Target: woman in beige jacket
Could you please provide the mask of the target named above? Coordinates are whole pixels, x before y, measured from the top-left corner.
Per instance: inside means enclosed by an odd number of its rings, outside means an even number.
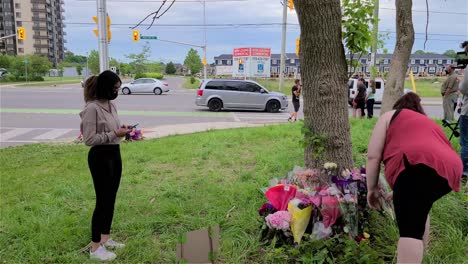
[[[86,145],[91,146],[88,156],[88,164],[93,180],[96,197],[96,204],[92,219],[92,240],[90,252],[90,258],[105,261],[114,259],[116,254],[107,250],[107,248],[119,248],[125,245],[114,241],[109,238],[113,215],[116,196],[119,187],[122,170],[122,164],[119,145],[120,139],[131,130],[125,124],[121,126],[116,107],[112,101],[117,97],[119,88],[121,85],[121,80],[116,74],[110,71],[105,71],[98,76],[89,77],[85,84],[84,97],[86,104],[84,110],[80,113],[81,121],[81,130],[83,134],[83,138]]]

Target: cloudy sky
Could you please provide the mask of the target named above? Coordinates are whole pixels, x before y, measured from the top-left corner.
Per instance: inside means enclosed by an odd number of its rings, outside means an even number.
[[[281,46],[282,7],[279,0],[207,0],[206,9],[207,25],[207,58],[209,63],[213,62],[213,57],[225,53],[231,53],[234,47],[270,47],[273,53],[279,53]],[[459,50],[459,43],[468,39],[468,0],[428,0],[431,11],[428,30],[429,35],[425,50],[442,53],[449,49]],[[162,0],[107,0],[107,9],[112,21],[112,40],[109,47],[111,57],[126,61],[125,54],[139,53],[145,42],[141,41],[137,43],[131,41],[131,26],[135,25],[148,14],[160,6]],[[196,0],[178,0],[166,14],[156,21],[154,26],[148,30],[144,27],[139,27],[141,35],[154,35],[162,39],[203,45],[203,11],[202,4]],[[98,48],[97,38],[92,30],[97,27],[92,20],[92,16],[96,15],[96,0],[65,0],[66,34],[66,48],[74,53],[84,55],[91,50]],[[384,46],[392,53],[395,43],[395,0],[380,0],[380,15],[379,32],[389,33]],[[152,52],[150,60],[183,62],[189,47],[152,40],[150,44]],[[413,50],[423,49],[425,27],[426,25],[425,0],[413,0],[413,18],[416,38]],[[300,33],[297,17],[294,11],[288,11],[287,52],[295,52],[295,39]],[[262,25],[244,25],[246,24],[264,24]],[[200,54],[204,53],[198,49]]]

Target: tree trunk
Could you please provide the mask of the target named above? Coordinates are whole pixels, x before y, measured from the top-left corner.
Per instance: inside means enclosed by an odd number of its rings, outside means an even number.
[[[306,168],[323,168],[324,162],[332,162],[337,163],[340,169],[353,168],[352,150],[347,101],[348,96],[347,77],[347,67],[342,39],[341,22],[341,11],[340,0],[294,0],[301,30],[301,44],[300,49],[301,75],[303,83],[304,112],[305,120],[305,138],[306,146],[304,155]]]
[[[396,0],[396,43],[394,52],[391,60],[390,71],[385,86],[381,115],[386,112],[391,110],[395,102],[403,95],[404,89],[404,84],[414,40],[414,31],[412,19],[412,0]]]

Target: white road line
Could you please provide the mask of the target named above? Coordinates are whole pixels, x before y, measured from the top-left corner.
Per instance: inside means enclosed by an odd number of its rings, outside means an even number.
[[[0,141],[4,142],[10,139],[27,133],[34,130],[33,128],[16,128],[14,129],[0,134]]]
[[[232,111],[232,115],[234,119],[236,122],[240,122],[241,121],[238,116],[234,113]]]
[[[40,135],[33,138],[33,140],[52,140],[64,135],[74,130],[72,129],[53,129],[41,135]]]

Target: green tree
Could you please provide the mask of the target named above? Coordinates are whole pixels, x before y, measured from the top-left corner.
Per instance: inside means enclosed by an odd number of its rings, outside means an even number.
[[[377,18],[372,17],[375,5],[373,0],[343,0],[342,9],[343,14],[342,17],[342,37],[349,56],[347,63],[350,70],[348,77],[353,75],[356,67],[363,66],[360,62],[361,57],[369,54],[373,41],[373,36],[371,26]]]
[[[426,54],[426,52],[422,50],[417,50],[413,53],[415,54],[420,55]]]
[[[109,62],[109,67],[114,67],[119,68],[120,63],[114,58],[111,58]]]
[[[99,74],[100,70],[99,59],[99,54],[97,50],[92,50],[89,55],[88,59],[88,63],[89,71],[93,74]]]
[[[5,55],[1,54],[3,55],[0,55],[0,68],[3,68],[8,69],[10,67],[13,60],[13,56]]]
[[[157,73],[163,73],[164,71],[164,67],[165,67],[164,63],[160,62],[149,62],[147,65],[147,70],[148,72]]]
[[[151,50],[148,42],[146,42],[146,43],[143,47],[141,52],[137,54],[132,54],[126,55],[126,59],[127,58],[131,59],[130,65],[132,65],[133,71],[136,74],[141,74],[146,72],[149,61],[148,59],[151,55]]]
[[[175,74],[177,70],[176,69],[172,61],[170,62],[166,65],[165,72],[168,74]]]
[[[69,51],[67,51],[66,53],[65,51],[64,61],[67,62],[75,64],[85,64],[86,62],[86,56],[79,55],[75,55],[73,52]]]
[[[444,52],[443,55],[453,58],[456,58],[457,56],[456,51],[454,50],[448,50]]]
[[[294,5],[297,13],[301,31],[301,41],[300,60],[308,63],[301,64],[301,76],[303,83],[304,111],[304,140],[305,146],[304,157],[305,167],[310,168],[322,169],[325,162],[336,162],[340,170],[353,167],[353,161],[347,102],[348,91],[346,84],[348,80],[347,67],[343,43],[342,27],[342,8],[339,0],[294,0]],[[362,42],[355,46],[357,52],[361,48],[367,49],[371,46]]]
[[[25,77],[26,75],[26,69],[27,71],[28,79],[31,80],[36,77],[43,76],[52,68],[52,63],[46,57],[38,55],[28,55],[26,56],[16,56],[12,62],[10,70],[14,75],[18,77],[22,76]]]
[[[79,76],[80,75],[81,76],[83,69],[82,65],[80,64],[79,63],[76,67],[76,70]]]
[[[130,74],[131,72],[131,66],[127,63],[121,63],[119,64],[120,74],[124,75],[126,74]]]
[[[190,71],[192,75],[199,73],[203,67],[203,65],[200,57],[197,51],[191,48],[188,53],[185,59],[184,63],[185,67],[186,65]]]

